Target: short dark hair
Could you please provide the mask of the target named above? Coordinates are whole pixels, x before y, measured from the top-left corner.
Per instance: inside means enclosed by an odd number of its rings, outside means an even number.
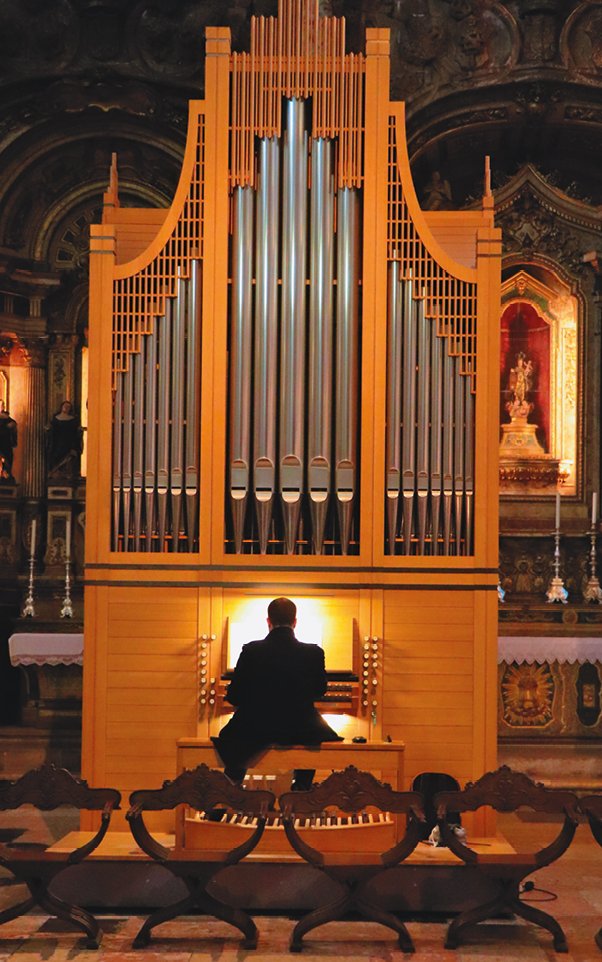
[[[293,601],[285,597],[281,597],[273,600],[269,605],[267,612],[269,619],[273,627],[282,626],[292,626],[296,618],[297,610],[296,606]]]

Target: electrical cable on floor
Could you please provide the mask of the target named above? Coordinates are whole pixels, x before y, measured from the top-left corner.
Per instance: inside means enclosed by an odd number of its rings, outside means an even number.
[[[519,892],[520,901],[531,902],[545,902],[557,900],[558,896],[554,893],[543,889],[537,888],[532,880],[524,883]],[[524,894],[528,892],[537,892],[550,897],[547,898],[525,898]]]

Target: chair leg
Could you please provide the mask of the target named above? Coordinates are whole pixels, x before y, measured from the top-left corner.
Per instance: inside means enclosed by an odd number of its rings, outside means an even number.
[[[150,915],[144,923],[135,938],[133,944],[133,948],[144,948],[150,941],[150,934],[152,929],[163,922],[171,920],[182,914],[186,914],[193,908],[196,903],[196,899],[194,894],[189,894],[186,898],[177,903],[159,909]]]
[[[347,890],[339,899],[325,906],[320,907],[308,913],[298,922],[293,931],[289,948],[289,952],[301,952],[303,935],[324,923],[338,919],[354,905],[354,899]]]
[[[364,885],[361,892],[357,893],[354,899],[355,906],[360,913],[366,918],[379,923],[395,931],[398,935],[399,948],[405,953],[415,953],[415,948],[412,939],[406,927],[403,922],[390,912],[376,905],[364,897],[363,892]]]
[[[489,918],[501,912],[507,905],[507,901],[504,892],[494,899],[480,906],[464,911],[452,921],[447,931],[445,943],[445,949],[456,949],[459,943],[459,936],[461,931],[468,926],[472,925]]]
[[[568,945],[563,930],[554,917],[528,904],[516,897],[508,900],[509,907],[518,915],[533,923],[546,929],[552,934],[555,951],[561,953],[568,953]]]
[[[28,878],[26,882],[35,901],[41,908],[45,909],[48,913],[71,923],[84,932],[87,936],[86,947],[90,949],[98,949],[103,935],[100,925],[95,917],[80,907],[66,902],[56,896],[51,895],[47,889],[49,882],[39,878]]]
[[[196,894],[196,901],[198,905],[204,912],[230,924],[239,929],[245,937],[243,947],[247,949],[256,949],[258,940],[258,930],[252,918],[245,912],[239,908],[223,903],[207,893],[204,888]]]

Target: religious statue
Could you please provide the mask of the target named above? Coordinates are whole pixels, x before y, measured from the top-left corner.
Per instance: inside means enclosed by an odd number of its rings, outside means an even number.
[[[15,483],[12,474],[13,454],[13,450],[17,445],[18,441],[17,434],[17,423],[10,415],[6,409],[4,400],[0,399],[0,481]]]
[[[527,419],[534,407],[527,397],[533,389],[534,364],[522,351],[517,354],[515,366],[511,367],[507,391],[511,395],[505,406],[510,416],[510,424],[502,424],[502,440],[500,446],[500,459],[505,462],[528,459],[549,460],[551,455],[547,455],[536,436],[538,425],[528,423]]]
[[[532,389],[532,380],[533,366],[532,361],[527,359],[525,353],[521,352],[517,356],[516,366],[510,369],[509,390],[513,393],[513,397],[506,405],[506,409],[510,414],[512,421],[518,420],[526,420],[534,405],[527,401],[527,395]]]
[[[83,448],[82,443],[82,431],[79,420],[73,412],[73,404],[67,400],[61,404],[60,410],[53,418],[47,430],[49,475],[51,477],[74,478],[79,472],[78,460]]]

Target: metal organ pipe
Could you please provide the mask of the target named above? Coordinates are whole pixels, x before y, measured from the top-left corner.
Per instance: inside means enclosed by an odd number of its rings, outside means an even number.
[[[133,356],[130,361],[133,366],[134,390],[134,426],[133,449],[134,542],[133,547],[134,552],[140,550],[140,542],[142,518],[142,509],[144,450],[144,380],[145,372],[144,368],[143,345],[145,338],[141,338],[141,349],[139,354]]]
[[[253,481],[259,532],[260,553],[266,554],[271,522],[275,487],[277,362],[278,348],[278,262],[279,146],[277,137],[261,139],[259,147],[259,165],[257,199],[257,232],[255,306],[254,431],[254,476]]]
[[[243,538],[245,514],[248,496],[251,449],[250,422],[251,398],[253,245],[253,189],[249,187],[237,187],[234,192],[233,205],[231,332],[230,450],[230,493],[236,553],[241,553]]]
[[[341,550],[345,556],[348,552],[352,516],[356,493],[357,447],[358,367],[359,285],[359,202],[356,188],[340,188],[337,194],[337,303],[335,413],[336,432],[335,439],[335,487],[339,519]]]
[[[472,376],[464,376],[465,384],[465,468],[464,472],[465,478],[465,515],[466,519],[465,536],[466,554],[472,554],[473,526],[474,469],[474,397],[472,391]]]
[[[156,477],[157,425],[157,343],[159,318],[155,318],[152,333],[145,338],[145,360],[146,406],[145,415],[146,423],[145,446],[145,471],[144,475],[145,497],[146,531],[146,550],[151,552],[155,510]]]
[[[417,492],[419,554],[423,555],[425,551],[429,484],[429,437],[430,415],[429,409],[430,391],[430,335],[431,325],[425,314],[424,296],[416,302],[417,312],[417,447],[416,472]]]
[[[323,548],[325,521],[330,497],[331,479],[333,306],[334,238],[334,185],[331,141],[322,138],[312,140],[310,224],[310,271],[308,395],[308,482],[314,553],[321,555]]]
[[[442,480],[442,429],[443,407],[443,361],[444,339],[437,335],[436,327],[437,323],[434,319],[432,323],[431,389],[431,399],[430,464],[431,514],[431,554],[438,555],[438,546],[440,523]]]
[[[303,456],[305,376],[305,320],[307,224],[307,182],[308,136],[305,126],[305,101],[295,98],[285,100],[286,126],[283,141],[282,271],[281,340],[280,371],[280,488],[284,521],[286,552],[291,555],[295,550],[303,487]]]
[[[165,306],[165,315],[161,318],[158,356],[158,433],[157,456],[157,489],[158,511],[158,529],[159,551],[164,552],[167,521],[167,498],[169,483],[169,446],[170,434],[169,430],[170,416],[170,361],[172,300],[166,297]]]
[[[455,357],[454,362],[455,396],[454,411],[454,489],[455,511],[455,554],[459,555],[462,553],[461,548],[464,490],[464,418],[465,380],[460,372],[460,357]]]
[[[403,420],[402,443],[402,489],[403,493],[404,553],[409,556],[411,549],[413,509],[415,494],[415,474],[416,468],[415,457],[416,393],[416,343],[415,302],[413,296],[413,283],[411,276],[404,284],[403,313],[403,329],[404,347],[403,370]]]
[[[122,424],[123,412],[123,374],[117,374],[114,402],[113,445],[113,483],[112,487],[113,493],[113,550],[117,551],[119,547],[120,515],[122,490],[122,438],[123,428]]]
[[[449,347],[447,343],[444,350],[443,380],[443,517],[444,554],[449,556],[451,544],[451,526],[454,464],[453,466],[453,424],[454,402],[454,366],[453,359],[449,353]]]
[[[201,263],[194,259],[191,263],[191,274],[187,286],[187,326],[186,349],[186,411],[185,484],[188,551],[193,552],[199,510],[198,487],[199,483],[200,379],[201,370],[200,347],[201,321],[200,303],[201,291]]]
[[[130,358],[130,364],[127,371],[122,374],[124,384],[123,397],[123,449],[122,474],[123,496],[123,517],[124,551],[130,550],[129,537],[131,522],[132,465],[132,426],[133,404],[133,366]]]
[[[181,516],[183,481],[183,445],[186,347],[186,281],[180,276],[177,287],[178,291],[172,323],[172,349],[171,408],[171,429],[170,434],[171,459],[170,482],[172,552],[178,552]]]
[[[394,261],[389,264],[388,279],[387,355],[387,396],[386,419],[386,495],[389,549],[389,554],[395,554],[399,509],[401,466],[401,402],[402,380],[402,333],[401,329],[402,289],[400,282],[400,261]]]

